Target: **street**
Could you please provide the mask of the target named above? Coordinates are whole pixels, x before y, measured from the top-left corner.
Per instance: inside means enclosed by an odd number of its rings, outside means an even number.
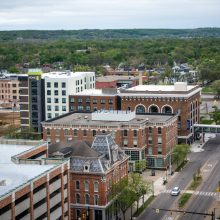
[[[220,166],[220,162],[218,162],[220,153],[220,136],[209,140],[204,146],[204,151],[200,152],[192,153],[188,156],[190,160],[182,171],[177,174],[167,185],[167,189],[171,189],[175,186],[179,186],[181,190],[186,189],[191,181],[195,172],[211,161],[217,161],[211,172],[207,173],[203,183],[198,189],[199,191],[210,192],[214,192],[220,179],[220,172],[219,174]],[[178,209],[178,200],[180,196],[173,197],[168,193],[161,193],[138,218],[138,220],[143,220],[147,219],[152,220],[157,220],[162,219],[164,220],[173,219],[172,217],[177,215],[169,212],[161,211],[157,214],[153,208],[158,209],[162,208],[165,209]],[[214,198],[210,196],[194,195],[192,201],[190,205],[186,205],[188,211],[204,212],[208,210]],[[182,217],[178,219],[190,219],[197,220],[201,219],[201,216],[191,215],[186,214]]]

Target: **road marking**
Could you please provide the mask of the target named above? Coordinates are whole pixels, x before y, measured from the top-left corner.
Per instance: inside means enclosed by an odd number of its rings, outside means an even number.
[[[194,195],[202,196],[206,196],[215,197],[218,195],[216,192],[212,192],[198,191],[185,190],[181,190],[181,194],[186,193],[190,193]],[[170,194],[172,190],[171,189],[167,189],[165,190],[164,190],[160,193],[166,193]]]

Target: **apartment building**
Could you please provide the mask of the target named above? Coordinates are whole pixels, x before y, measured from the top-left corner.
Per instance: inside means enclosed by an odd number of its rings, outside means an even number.
[[[94,89],[95,87],[95,73],[93,72],[49,72],[51,73],[46,73],[44,74],[45,84],[45,108],[46,120],[52,118],[57,117],[70,111],[69,108],[69,95],[72,95],[83,91],[87,89]]]
[[[104,88],[102,89],[89,89],[85,90],[74,95],[70,95],[69,98],[69,107],[70,111],[87,111],[108,110],[116,110],[120,109],[120,103],[119,98],[117,95],[117,89]]]
[[[38,71],[40,72],[30,72],[27,74],[20,75],[18,76],[20,93],[19,98],[20,96],[20,111],[21,125],[21,129],[25,129],[30,128],[34,130],[34,132],[41,133],[42,129],[41,122],[45,120],[45,110],[44,105],[45,101],[44,86],[44,80],[42,77],[42,72]]]
[[[19,85],[18,76],[15,74],[6,74],[1,76],[0,77],[0,105],[3,107],[10,107],[14,108],[15,107],[19,107]]]
[[[28,220],[33,219],[37,220],[48,219],[48,220],[61,219],[67,220],[70,219],[69,204],[68,196],[69,192],[68,174],[69,164],[69,160],[42,158],[48,156],[48,147],[46,143],[41,143],[35,147],[20,145],[6,145],[0,144],[0,168],[1,172],[0,179],[0,219],[5,220],[19,220],[17,219]]]
[[[149,114],[145,113],[141,114],[135,114],[135,112],[125,111],[97,111],[92,113],[86,112],[71,112],[58,118],[52,119],[42,123],[43,129],[43,139],[50,143],[54,143],[62,141],[81,140],[85,140],[92,143],[96,135],[102,133],[111,133],[115,140],[116,144],[120,146],[130,158],[129,163],[129,169],[133,171],[134,167],[135,161],[147,159],[149,167],[154,168],[165,168],[169,165],[170,155],[174,146],[176,145],[177,135],[177,115],[171,114]]]
[[[118,211],[114,203],[114,198],[110,195],[111,186],[115,183],[128,176],[128,157],[115,142],[113,138],[110,134],[101,134],[96,136],[92,144],[91,145],[84,141],[74,141],[63,143],[57,143],[49,146],[49,152],[50,156],[56,158],[70,158],[70,176],[69,182],[71,190],[70,195],[71,219],[74,220],[79,219],[102,220],[108,220],[117,219],[117,213]],[[115,206],[114,209],[111,207]]]

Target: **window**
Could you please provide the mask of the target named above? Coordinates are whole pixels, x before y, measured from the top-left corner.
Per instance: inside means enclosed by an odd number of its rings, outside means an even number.
[[[123,132],[123,136],[127,136],[128,134],[127,130],[124,130]]]
[[[82,98],[78,98],[78,103],[82,103]]]
[[[48,119],[52,118],[52,117],[51,113],[49,113],[47,114],[48,118]]]
[[[55,111],[59,111],[59,106],[55,106]]]
[[[74,129],[74,135],[75,137],[78,136],[78,130],[76,129]]]
[[[59,115],[59,113],[55,113],[55,117],[58,117]]]
[[[133,140],[133,146],[136,147],[137,147],[137,140]]]
[[[75,107],[74,109],[74,106],[70,106],[70,110],[73,111],[74,111]]]
[[[62,106],[62,111],[66,111],[66,106]]]
[[[105,99],[101,99],[101,104],[105,104]]]
[[[152,127],[149,127],[148,132],[150,134],[152,134],[153,130]]]
[[[83,136],[87,136],[87,130],[83,130]]]
[[[71,98],[70,101],[72,103],[74,103],[74,98]]]
[[[93,104],[97,104],[97,99],[93,99]]]
[[[109,99],[108,102],[109,104],[113,104],[113,100],[111,99]]]
[[[96,134],[96,130],[93,130],[92,132],[93,134],[93,138]]]
[[[64,129],[64,135],[68,135],[68,129]]]
[[[90,103],[90,98],[86,98],[86,103]]]
[[[51,90],[47,90],[47,95],[51,95]]]
[[[62,103],[66,103],[66,98],[62,98]]]
[[[62,88],[66,88],[66,83],[64,82],[62,82]]]
[[[78,110],[83,110],[83,106],[79,105],[78,108]]]
[[[88,194],[86,194],[85,197],[85,204],[90,204],[90,198]]]
[[[47,82],[47,88],[51,88],[51,83],[49,82]]]
[[[158,144],[162,144],[162,137],[158,137]]]
[[[65,96],[66,96],[66,91],[64,90],[62,90],[62,95]]]
[[[148,155],[152,155],[152,147],[148,147]]]
[[[87,181],[85,181],[85,191],[89,191],[89,182]]]
[[[83,81],[81,78],[81,83],[82,85]]]
[[[86,111],[90,111],[90,106],[86,106]]]
[[[59,95],[58,90],[54,90],[54,95],[58,95],[58,93]]]
[[[79,190],[80,188],[80,183],[77,179],[76,181],[76,190]]]
[[[162,154],[162,147],[158,147],[157,152],[158,150],[158,154]]]
[[[47,103],[51,103],[51,98],[47,98]]]
[[[55,135],[57,136],[58,135],[59,137],[59,129],[55,129]]]
[[[162,128],[160,127],[158,127],[158,134],[162,134]]]
[[[47,135],[50,135],[50,129],[48,127],[47,129],[46,132],[47,130]]]
[[[76,196],[76,203],[80,203],[80,194],[77,193]]]
[[[54,88],[58,88],[58,82],[55,82],[54,84]]]
[[[126,147],[128,146],[128,140],[127,139],[123,141],[123,146]]]
[[[51,111],[51,105],[48,105],[47,108],[48,111]]]
[[[55,98],[54,101],[54,103],[59,103],[59,99],[57,98]]]
[[[137,130],[134,130],[133,132],[133,136],[136,137],[137,137]]]
[[[148,144],[152,144],[152,136],[149,136],[148,139]]]
[[[99,191],[98,188],[98,182],[94,182],[94,192],[98,192]]]
[[[99,199],[98,195],[94,195],[94,205],[99,205]]]

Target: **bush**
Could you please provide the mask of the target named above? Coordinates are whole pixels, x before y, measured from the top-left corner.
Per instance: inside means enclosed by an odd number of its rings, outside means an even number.
[[[185,207],[184,206],[188,201],[190,198],[192,194],[190,193],[184,193],[180,198],[178,202],[179,208]]]
[[[202,180],[202,176],[197,176],[194,174],[192,183],[190,185],[189,190],[194,190],[201,184]]]

